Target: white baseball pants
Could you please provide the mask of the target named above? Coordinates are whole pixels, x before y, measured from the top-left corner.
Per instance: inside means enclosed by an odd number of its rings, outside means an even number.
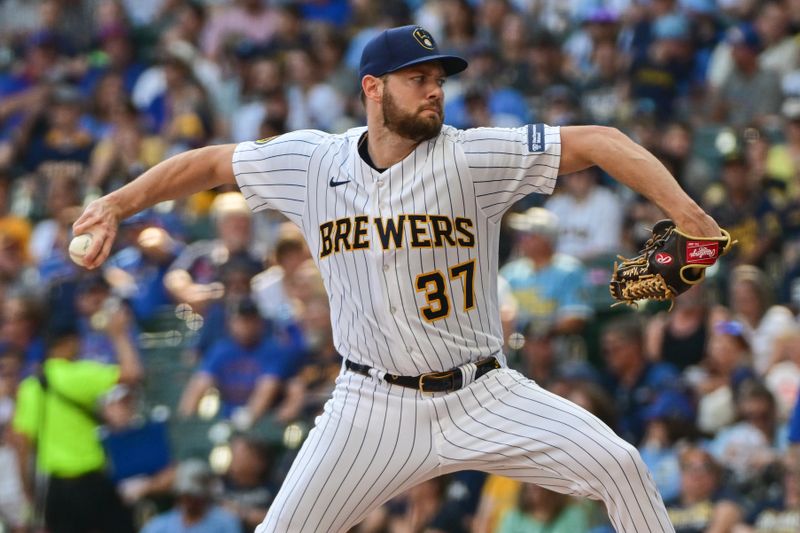
[[[301,449],[263,523],[256,528],[256,533],[345,532],[382,503],[423,481],[459,470],[479,470],[533,483],[555,491],[603,501],[618,533],[674,532],[660,496],[637,450],[619,437],[599,419],[574,404],[547,391],[515,371],[505,368],[492,371],[459,391],[428,395],[348,371],[339,376],[335,390]]]

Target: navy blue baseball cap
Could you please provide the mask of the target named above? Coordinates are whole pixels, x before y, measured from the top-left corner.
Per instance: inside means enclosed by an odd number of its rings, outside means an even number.
[[[456,74],[466,69],[468,64],[466,60],[457,56],[439,53],[436,43],[430,33],[418,26],[408,25],[384,30],[368,42],[362,53],[359,70],[359,78],[369,75],[378,77],[415,64],[436,60],[440,62],[447,76]]]

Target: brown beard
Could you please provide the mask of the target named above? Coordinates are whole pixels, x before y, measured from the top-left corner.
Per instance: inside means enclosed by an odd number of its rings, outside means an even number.
[[[421,117],[416,114],[408,113],[400,109],[396,104],[389,91],[384,91],[383,98],[381,103],[383,115],[384,126],[394,133],[404,138],[419,142],[427,140],[437,136],[441,130],[443,122],[443,114],[440,110],[436,118]]]

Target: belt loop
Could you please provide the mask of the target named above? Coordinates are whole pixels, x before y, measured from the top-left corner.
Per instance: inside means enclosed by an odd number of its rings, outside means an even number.
[[[457,368],[461,372],[462,378],[462,387],[465,387],[474,381],[476,375],[477,369],[477,365],[474,363],[468,363]]]
[[[383,381],[384,381],[385,372],[383,372],[373,367],[369,367],[368,374],[372,377],[378,380]]]

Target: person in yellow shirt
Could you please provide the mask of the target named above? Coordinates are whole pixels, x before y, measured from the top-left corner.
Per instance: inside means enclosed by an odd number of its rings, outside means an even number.
[[[131,385],[140,379],[142,370],[136,351],[123,327],[126,310],[121,309],[110,317],[108,330],[116,348],[118,364],[104,364],[91,361],[77,361],[80,340],[75,329],[66,327],[50,334],[46,359],[40,372],[23,380],[18,389],[16,410],[12,423],[22,472],[23,484],[30,498],[34,494],[31,472],[23,465],[28,465],[34,449],[37,478],[47,477],[46,492],[42,490],[44,484],[36,482],[36,498],[39,509],[44,505],[44,522],[50,532],[130,533],[134,531],[130,514],[123,505],[112,482],[105,473],[106,456],[96,430],[100,423],[97,409],[98,401],[118,385]]]

